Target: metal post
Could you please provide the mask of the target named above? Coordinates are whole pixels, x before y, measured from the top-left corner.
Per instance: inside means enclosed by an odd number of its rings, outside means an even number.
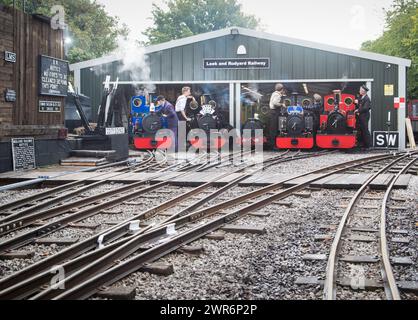
[[[235,114],[234,109],[235,111],[234,104],[234,83],[231,82],[229,85],[229,121],[231,126],[234,127],[234,121]]]
[[[367,82],[366,84],[369,89],[369,96],[371,100],[371,103],[373,103],[372,98],[372,82],[368,81],[370,82]],[[374,113],[370,112],[369,129],[370,134],[373,136],[372,129],[372,114]]]
[[[235,86],[235,109],[236,121],[236,125],[235,127],[238,133],[240,134],[241,130],[241,83],[236,83]]]
[[[74,88],[76,92],[81,94],[81,70],[79,69],[75,69],[74,72]]]
[[[406,114],[406,103],[404,104],[401,103],[399,108],[398,111],[398,120],[399,142],[399,151],[404,151],[406,148],[405,124]],[[406,66],[399,65],[398,67],[399,71],[398,77],[398,97],[407,99],[406,98],[407,93],[406,92]]]

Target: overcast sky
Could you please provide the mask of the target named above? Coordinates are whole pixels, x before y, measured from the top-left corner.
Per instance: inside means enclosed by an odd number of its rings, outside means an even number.
[[[244,12],[254,14],[260,19],[264,31],[271,33],[343,47],[355,49],[359,49],[362,42],[376,38],[382,34],[384,26],[384,15],[383,8],[390,7],[392,0],[296,0],[238,0],[242,3]],[[112,15],[119,16],[120,20],[128,25],[131,31],[131,37],[140,40],[147,39],[140,33],[152,24],[151,17],[152,3],[162,5],[163,0],[96,0],[100,3],[104,4],[107,11]]]

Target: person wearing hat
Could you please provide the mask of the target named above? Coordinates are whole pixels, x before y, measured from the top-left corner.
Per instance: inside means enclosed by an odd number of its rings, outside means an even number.
[[[313,117],[313,132],[314,136],[315,136],[320,126],[320,116],[323,111],[323,109],[322,96],[316,93],[313,96],[313,104],[310,104],[306,106],[303,106],[304,112],[305,112],[312,115]]]
[[[167,118],[167,129],[171,130],[173,132],[175,141],[175,150],[178,151],[178,127],[179,119],[175,110],[174,106],[166,100],[164,96],[161,95],[157,97],[156,103],[158,107],[161,107],[160,112],[161,112],[163,116]]]
[[[367,93],[370,90],[364,85],[362,85],[359,92],[361,96],[355,102],[357,106],[355,113],[357,117],[359,125],[360,132],[363,143],[363,148],[368,150],[371,146],[371,135],[369,131],[370,112],[371,108],[371,101]]]
[[[283,102],[283,98],[285,95],[285,89],[282,83],[278,83],[275,87],[275,92],[273,92],[270,101],[269,105],[270,109],[269,116],[269,136],[270,144],[274,149],[275,145],[275,141],[277,136],[278,130],[278,118],[280,114],[285,106]]]

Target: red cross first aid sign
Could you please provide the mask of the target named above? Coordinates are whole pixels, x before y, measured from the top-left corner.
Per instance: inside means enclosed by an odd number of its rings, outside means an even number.
[[[406,107],[406,103],[405,98],[401,97],[397,97],[395,98],[394,99],[394,107],[395,109],[404,108]]]

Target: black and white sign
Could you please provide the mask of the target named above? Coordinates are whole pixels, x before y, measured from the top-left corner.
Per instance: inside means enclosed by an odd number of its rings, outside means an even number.
[[[69,66],[67,61],[41,55],[40,58],[39,91],[41,95],[60,96],[67,96],[68,88],[68,78]]]
[[[36,168],[35,153],[35,145],[34,138],[17,138],[15,139],[11,139],[12,145],[13,163],[14,167],[14,171],[18,171],[34,169]]]
[[[16,63],[16,59],[17,59],[16,53],[11,52],[7,51],[5,51],[4,56],[4,60],[8,62],[15,63]]]
[[[121,135],[125,134],[125,128],[123,127],[119,127],[115,128],[106,128],[105,134],[108,135]]]
[[[10,89],[6,89],[5,92],[5,101],[8,102],[15,102],[16,100],[16,91]]]
[[[232,59],[204,59],[204,69],[270,69],[270,58],[234,58]]]
[[[377,148],[381,148],[398,149],[399,147],[399,132],[376,131],[373,133],[374,147]]]
[[[57,101],[39,101],[39,112],[44,113],[60,113],[61,111],[61,102]]]

